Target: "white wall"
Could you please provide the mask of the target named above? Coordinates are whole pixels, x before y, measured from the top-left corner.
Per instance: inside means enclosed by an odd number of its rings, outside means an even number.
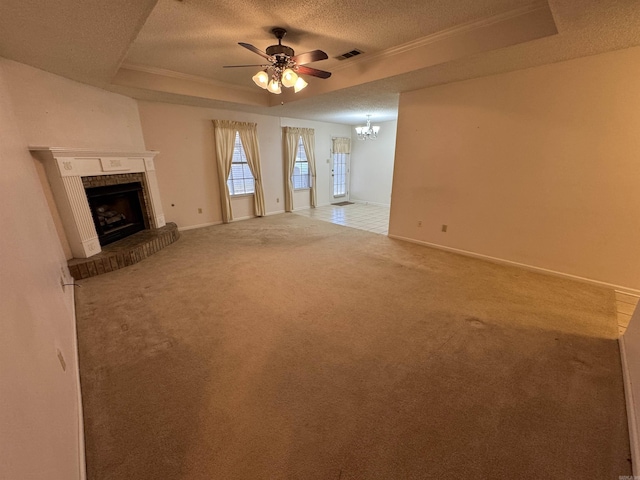
[[[57,236],[33,161],[18,125],[7,82],[7,62],[0,58],[0,162],[2,169],[0,180],[0,223],[4,226],[0,240],[0,316],[3,330],[0,336],[0,455],[0,479],[80,479],[80,434],[76,351],[71,287],[61,288],[61,276],[63,272],[68,276],[65,257]],[[66,362],[66,372],[62,368],[57,356],[59,349]]]
[[[400,101],[390,225],[390,234],[414,240],[489,256],[640,291],[640,257],[637,253],[640,242],[640,160],[640,48],[636,48],[401,94]],[[449,225],[447,233],[440,232],[443,224]]]
[[[45,195],[46,185],[41,183],[37,170],[38,162],[29,155],[28,145],[121,149],[144,149],[136,101],[71,81],[24,65],[0,58],[0,164],[2,168],[0,179],[0,223],[4,226],[0,239],[0,315],[3,331],[0,339],[0,478],[70,480],[83,478],[83,454],[73,301],[73,287],[62,288],[61,277],[70,283],[66,260]],[[64,371],[58,358],[59,350],[67,367]]]
[[[396,138],[397,120],[387,122],[371,122],[381,127],[378,138],[374,140],[358,140],[353,127],[352,132],[350,199],[356,201],[385,205],[390,205],[391,200]]]
[[[127,150],[145,150],[136,102],[129,98],[75,82],[16,62],[5,60],[3,66],[7,85],[11,92],[15,108],[16,121],[26,144],[32,146],[43,146]],[[66,259],[72,256],[46,176],[43,166],[39,161],[35,163]]]
[[[7,61],[5,65],[7,76],[7,83],[14,99],[18,124],[28,145],[83,148],[133,150],[144,150],[144,142],[136,102],[130,98],[85,85],[15,62]]]
[[[222,221],[220,207],[220,196],[217,174],[212,119],[256,122],[260,147],[266,210],[267,214],[284,211],[284,172],[283,167],[281,126],[295,126],[315,129],[318,194],[318,205],[330,203],[330,165],[326,163],[330,153],[331,135],[345,135],[349,130],[349,126],[276,117],[224,110],[141,101],[139,105],[142,126],[147,148],[161,152],[156,158],[157,174],[166,220],[177,223],[181,228],[218,223]],[[253,196],[231,199],[234,219],[253,215]],[[295,209],[309,205],[309,192],[297,192],[294,201]]]

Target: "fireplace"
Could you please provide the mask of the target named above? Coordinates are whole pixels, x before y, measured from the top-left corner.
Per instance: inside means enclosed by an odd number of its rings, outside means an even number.
[[[142,184],[138,182],[109,186],[87,188],[86,192],[100,245],[104,246],[145,229],[143,206]]]
[[[31,151],[43,162],[71,251],[76,259],[88,258],[99,254],[103,246],[142,230],[156,231],[165,226],[154,164],[154,158],[157,152],[149,151],[140,152],[104,151],[47,147],[30,147]]]

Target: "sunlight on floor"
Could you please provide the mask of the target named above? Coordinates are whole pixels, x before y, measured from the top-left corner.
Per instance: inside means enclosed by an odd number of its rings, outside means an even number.
[[[388,235],[389,213],[391,207],[359,203],[356,203],[344,206],[330,205],[313,208],[304,209],[293,211],[296,214],[323,221],[380,234]]]

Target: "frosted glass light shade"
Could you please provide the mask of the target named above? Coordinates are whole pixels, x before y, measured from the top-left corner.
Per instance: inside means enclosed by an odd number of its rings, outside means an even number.
[[[292,69],[288,68],[283,71],[281,81],[283,86],[288,87],[293,87],[296,83],[299,77],[298,76]]]
[[[297,93],[306,87],[308,84],[303,78],[298,76],[297,80],[295,82],[294,89],[295,93]]]
[[[366,126],[355,127],[356,132],[358,140],[368,140],[368,139],[372,140],[376,139],[380,130],[380,126],[371,126],[370,115],[367,115],[367,122]]]
[[[257,74],[252,77],[253,80],[256,85],[264,89],[266,89],[268,85],[268,75],[266,71],[259,71]]]
[[[267,87],[267,90],[272,93],[276,94],[280,94],[281,90],[280,83],[272,79],[269,83]]]

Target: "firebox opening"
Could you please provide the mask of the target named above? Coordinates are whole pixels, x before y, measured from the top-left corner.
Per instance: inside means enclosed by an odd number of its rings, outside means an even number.
[[[144,201],[143,197],[142,186],[140,182],[129,183],[98,187],[86,188],[86,193],[101,247],[107,245],[145,229],[145,223],[142,208]]]

